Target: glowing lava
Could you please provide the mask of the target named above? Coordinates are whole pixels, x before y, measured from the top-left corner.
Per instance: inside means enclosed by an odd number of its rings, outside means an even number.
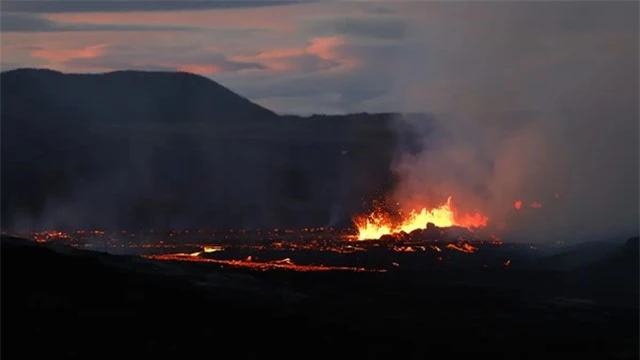
[[[419,212],[413,210],[399,222],[393,222],[389,215],[379,210],[377,210],[368,215],[354,218],[354,222],[358,231],[358,240],[377,239],[384,235],[402,232],[408,233],[417,229],[424,229],[429,222],[439,227],[459,226],[471,229],[486,226],[488,218],[478,213],[468,214],[458,216],[452,204],[452,197],[450,196],[445,203],[435,208],[429,210],[422,208]]]
[[[522,206],[522,202],[521,200],[517,200],[514,204],[514,208],[517,210],[520,210]]]

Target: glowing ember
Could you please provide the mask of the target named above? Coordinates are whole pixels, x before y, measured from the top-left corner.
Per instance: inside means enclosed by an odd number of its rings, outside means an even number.
[[[204,246],[203,250],[205,254],[206,253],[218,252],[223,250],[221,246]]]
[[[503,244],[502,240],[493,234],[490,234],[491,242],[491,244],[496,245],[501,245]]]
[[[478,248],[474,246],[467,243],[464,243],[460,245],[456,245],[456,244],[451,243],[446,246],[446,247],[453,250],[459,251],[465,253],[472,253],[477,252]]]
[[[521,200],[517,200],[514,204],[514,208],[517,210],[520,210],[522,206],[522,202]]]
[[[478,213],[458,215],[455,210],[452,204],[452,197],[449,197],[445,203],[435,208],[428,210],[425,207],[418,211],[413,210],[399,222],[395,222],[384,212],[377,210],[367,216],[355,217],[354,222],[358,230],[358,240],[378,239],[384,235],[402,232],[408,233],[417,229],[422,229],[426,227],[427,223],[432,223],[439,227],[459,226],[471,229],[486,226],[488,218]]]

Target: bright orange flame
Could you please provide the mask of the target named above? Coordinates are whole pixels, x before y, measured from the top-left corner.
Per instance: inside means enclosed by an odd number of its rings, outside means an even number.
[[[380,211],[376,211],[366,216],[361,216],[354,218],[354,222],[358,230],[358,240],[377,239],[384,235],[396,233],[403,231],[407,233],[417,229],[424,229],[429,222],[439,227],[459,226],[468,228],[483,227],[487,224],[488,218],[478,213],[457,216],[451,202],[452,198],[451,195],[444,204],[430,210],[423,208],[418,212],[413,210],[398,223],[394,223],[387,214]]]
[[[522,202],[521,200],[517,200],[514,204],[514,208],[517,210],[520,210],[522,206]]]

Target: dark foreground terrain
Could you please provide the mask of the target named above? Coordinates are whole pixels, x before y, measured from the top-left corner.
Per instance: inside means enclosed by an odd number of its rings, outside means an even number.
[[[164,262],[42,245],[16,238],[2,237],[2,277],[3,354],[8,358],[32,358],[39,355],[73,358],[151,356],[261,358],[442,358],[452,355],[488,354],[496,358],[539,359],[638,359],[638,238],[631,239],[614,250],[567,270],[553,270],[543,262],[535,269],[489,269],[485,271],[453,266],[449,269],[420,272],[402,270],[380,273],[267,271],[258,272],[198,263]],[[546,258],[547,264],[572,263],[586,252],[595,253],[587,248],[576,248]]]

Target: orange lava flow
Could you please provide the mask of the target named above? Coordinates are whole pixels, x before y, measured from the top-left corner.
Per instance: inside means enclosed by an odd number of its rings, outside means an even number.
[[[489,218],[478,213],[458,215],[455,210],[452,203],[451,195],[444,204],[430,210],[423,208],[419,211],[413,210],[399,222],[394,223],[388,215],[380,211],[375,211],[368,215],[355,217],[354,222],[358,231],[358,240],[362,240],[379,239],[381,236],[395,233],[404,232],[408,233],[414,230],[426,228],[427,223],[432,223],[439,227],[459,226],[471,229],[471,228],[486,227]]]
[[[478,249],[478,248],[474,246],[467,243],[464,243],[460,245],[456,245],[456,244],[451,243],[446,246],[446,247],[450,249],[465,253],[473,253],[479,250]]]
[[[183,262],[188,261],[192,262],[211,263],[241,268],[247,268],[255,270],[264,271],[279,269],[280,270],[290,270],[300,272],[335,271],[368,272],[386,272],[386,269],[369,269],[361,267],[336,266],[320,265],[298,265],[293,263],[289,258],[267,262],[258,262],[254,261],[249,257],[243,260],[229,260],[206,258],[194,254],[177,253],[175,254],[149,255],[142,255],[143,258],[164,261],[176,261]]]

